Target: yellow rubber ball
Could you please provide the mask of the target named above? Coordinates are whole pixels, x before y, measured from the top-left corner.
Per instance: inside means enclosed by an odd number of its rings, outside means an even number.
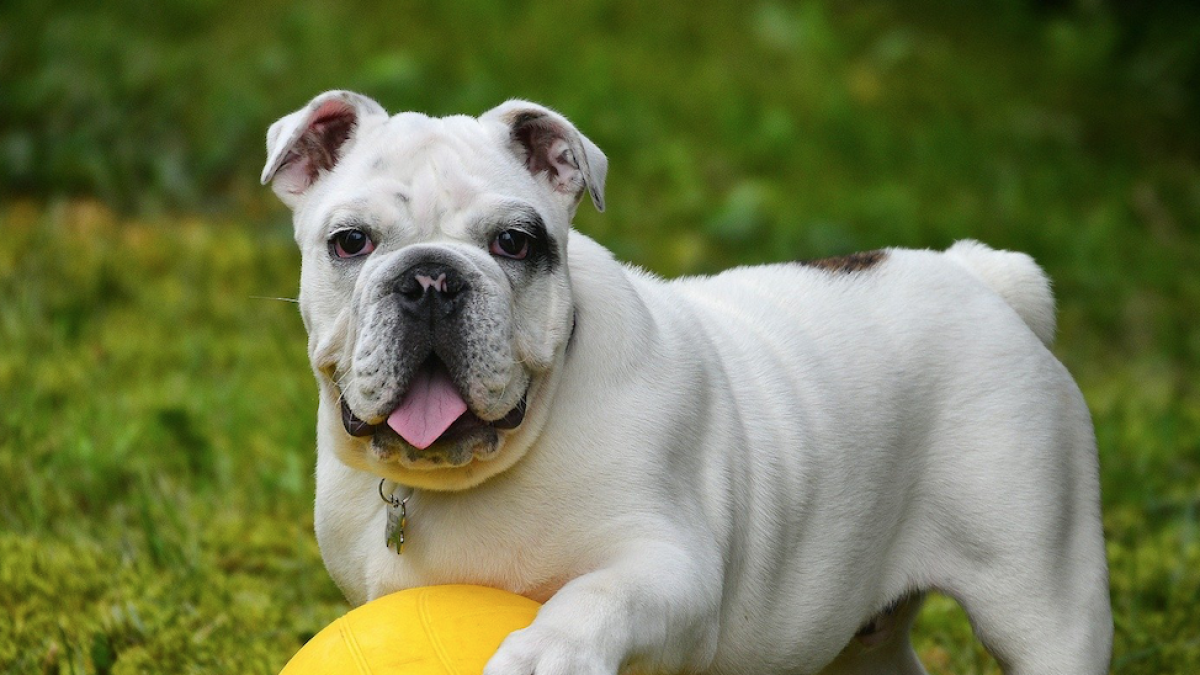
[[[508,592],[476,586],[449,585],[412,588],[383,597],[356,608],[322,630],[294,655],[279,675],[479,675],[507,634],[530,625],[539,607],[539,603]]]

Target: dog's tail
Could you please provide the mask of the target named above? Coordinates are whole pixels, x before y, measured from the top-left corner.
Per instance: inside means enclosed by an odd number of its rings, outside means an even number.
[[[1049,280],[1042,269],[1027,254],[993,249],[977,241],[964,240],[956,243],[946,251],[945,255],[961,265],[992,289],[1013,308],[1035,334],[1045,345],[1050,346],[1054,339],[1056,324],[1054,300]]]

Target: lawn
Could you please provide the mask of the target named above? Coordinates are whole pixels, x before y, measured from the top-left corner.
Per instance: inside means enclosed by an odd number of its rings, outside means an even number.
[[[0,8],[0,671],[18,673],[269,673],[347,606],[322,568],[312,532],[314,388],[295,298],[299,264],[286,211],[257,181],[266,126],[325,88],[355,88],[396,109],[476,114],[511,96],[535,99],[562,110],[610,156],[608,212],[582,207],[576,224],[625,258],[666,276],[708,272],[736,264],[807,258],[890,245],[943,248],[963,236],[1032,253],[1055,280],[1060,329],[1055,351],[1080,382],[1097,423],[1116,635],[1114,673],[1200,673],[1200,127],[1200,13],[1163,2],[1139,12],[1102,3],[653,3],[588,1],[558,6],[461,0],[433,5],[192,2],[43,3],[19,0]],[[932,673],[998,673],[952,601],[935,596],[919,620],[918,649]]]

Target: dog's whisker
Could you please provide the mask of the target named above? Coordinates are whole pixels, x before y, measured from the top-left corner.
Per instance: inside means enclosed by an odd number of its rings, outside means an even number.
[[[251,299],[274,300],[278,301],[298,304],[299,300],[295,298],[273,297],[269,296],[247,296]]]

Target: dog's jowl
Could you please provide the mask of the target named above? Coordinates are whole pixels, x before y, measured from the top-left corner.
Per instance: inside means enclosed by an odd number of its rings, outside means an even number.
[[[546,602],[531,627],[510,635],[487,666],[487,675],[613,675],[626,672],[744,673],[922,673],[907,634],[926,590],[946,593],[961,602],[980,639],[1010,674],[1099,674],[1107,671],[1112,629],[1100,516],[1097,459],[1090,417],[1073,379],[1049,350],[1056,321],[1048,281],[1030,257],[963,241],[943,252],[890,249],[825,260],[736,269],[715,276],[667,281],[626,266],[570,224],[582,200],[603,210],[607,157],[563,116],[536,104],[512,100],[476,118],[397,114],[358,94],[336,91],[322,94],[270,127],[264,179],[291,209],[303,263],[300,302],[319,390],[316,531],[327,570],[354,604],[420,584],[470,583],[499,587]]]

